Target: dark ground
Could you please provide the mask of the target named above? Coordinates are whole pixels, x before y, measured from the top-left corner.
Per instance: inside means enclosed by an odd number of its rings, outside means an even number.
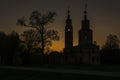
[[[102,76],[88,75],[73,74],[65,73],[60,73],[46,72],[41,72],[37,71],[39,72],[35,71],[24,70],[20,70],[6,69],[0,69],[0,80],[120,80],[120,77],[106,77]]]

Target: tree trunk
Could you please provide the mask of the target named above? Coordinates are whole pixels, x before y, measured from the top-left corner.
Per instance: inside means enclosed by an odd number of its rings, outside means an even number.
[[[41,63],[44,63],[44,47],[45,49],[44,40],[44,26],[42,26],[41,35],[42,46],[41,53],[42,53],[41,56]]]
[[[42,45],[42,55],[44,55],[44,26],[43,26],[41,31],[41,35]]]

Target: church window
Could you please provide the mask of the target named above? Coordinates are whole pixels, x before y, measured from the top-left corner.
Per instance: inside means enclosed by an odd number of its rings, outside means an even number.
[[[66,30],[69,31],[70,31],[70,29]]]

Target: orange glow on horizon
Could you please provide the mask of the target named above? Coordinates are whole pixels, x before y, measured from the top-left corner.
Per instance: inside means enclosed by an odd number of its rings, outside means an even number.
[[[52,46],[51,47],[52,50],[59,51],[63,51],[64,47],[64,43],[65,45],[64,40],[65,39],[61,39],[60,41],[53,42]],[[101,41],[99,38],[99,36],[97,36],[97,34],[93,36],[94,38],[94,40],[92,40],[97,42],[97,45],[101,46],[100,47],[100,49],[105,41]],[[78,44],[78,39],[75,40],[74,38],[74,40],[73,44],[74,42],[73,46],[77,46]],[[63,35],[64,35],[64,34],[63,33]]]
[[[61,40],[60,41],[54,42],[53,43],[51,47],[52,50],[61,51],[63,51],[64,46],[64,42]]]

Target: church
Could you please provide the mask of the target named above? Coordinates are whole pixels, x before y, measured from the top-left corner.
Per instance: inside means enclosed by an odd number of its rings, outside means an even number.
[[[77,46],[73,46],[73,31],[72,20],[70,16],[70,11],[68,8],[68,13],[66,21],[65,32],[65,47],[63,51],[64,53],[65,58],[65,62],[68,63],[73,64],[71,63],[80,64],[100,64],[100,53],[99,44],[98,46],[94,40],[93,42],[93,31],[94,30],[90,29],[90,21],[87,17],[87,10],[86,8],[88,7],[85,7],[84,16],[84,18],[81,22],[81,28],[78,32],[78,44]]]

